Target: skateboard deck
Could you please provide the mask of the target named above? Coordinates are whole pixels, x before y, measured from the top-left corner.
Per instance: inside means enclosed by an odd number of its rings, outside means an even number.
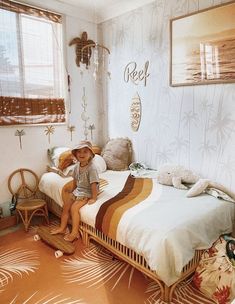
[[[54,235],[50,233],[51,229],[50,227],[42,226],[40,227],[39,227],[36,235],[34,238],[35,240],[40,239],[41,239],[46,243],[58,251],[55,252],[55,256],[58,257],[62,255],[64,254],[62,253],[69,254],[73,254],[75,251],[75,247],[73,243],[68,241],[64,240],[64,235],[60,234],[58,234]],[[59,252],[60,250],[61,254]]]

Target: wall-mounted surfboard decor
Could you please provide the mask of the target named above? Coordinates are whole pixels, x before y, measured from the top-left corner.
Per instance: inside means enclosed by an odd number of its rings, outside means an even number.
[[[137,92],[133,98],[132,98],[130,110],[131,114],[131,127],[134,132],[138,131],[141,119],[141,101],[139,96]]]

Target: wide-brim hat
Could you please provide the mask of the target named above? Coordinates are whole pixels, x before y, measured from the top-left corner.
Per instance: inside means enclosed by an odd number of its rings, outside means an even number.
[[[75,156],[75,151],[86,147],[87,148],[91,151],[92,155],[93,158],[95,155],[95,154],[92,148],[92,144],[88,141],[84,141],[86,140],[82,141],[71,150],[73,151],[71,151],[74,156]]]

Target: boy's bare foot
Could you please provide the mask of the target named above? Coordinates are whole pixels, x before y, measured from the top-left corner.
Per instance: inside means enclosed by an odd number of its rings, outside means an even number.
[[[61,227],[58,227],[53,229],[49,232],[53,235],[59,234],[63,234],[66,233],[66,229],[62,229]]]
[[[66,234],[64,237],[64,240],[71,242],[73,242],[78,236],[77,232],[76,234],[68,233],[70,234]]]

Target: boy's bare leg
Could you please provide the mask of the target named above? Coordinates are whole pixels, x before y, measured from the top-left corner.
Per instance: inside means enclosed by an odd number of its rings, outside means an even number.
[[[81,207],[85,205],[88,201],[88,198],[82,198],[84,199],[76,200],[74,203],[71,207],[72,226],[72,230],[70,234],[65,235],[64,239],[67,241],[68,241],[72,242],[77,236],[79,228],[80,216],[79,211]]]
[[[58,234],[62,233],[62,234],[66,232],[66,228],[68,223],[69,216],[69,212],[73,203],[75,198],[73,194],[70,191],[66,190],[64,191],[62,191],[62,197],[64,204],[62,213],[61,217],[61,221],[60,226],[55,228],[51,230],[51,234]]]

